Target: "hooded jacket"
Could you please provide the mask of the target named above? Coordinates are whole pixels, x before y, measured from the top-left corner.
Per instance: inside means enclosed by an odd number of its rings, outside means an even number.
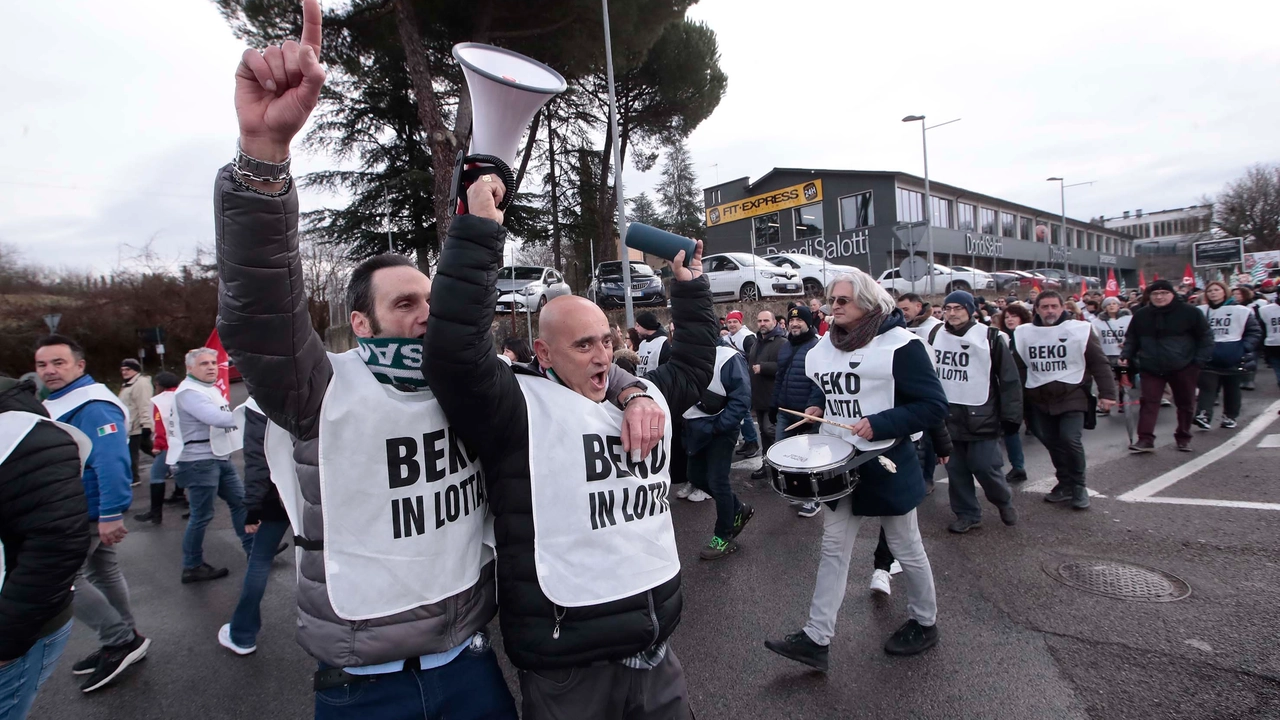
[[[72,583],[87,554],[90,542],[86,496],[80,480],[81,467],[78,445],[68,433],[50,422],[37,422],[0,464],[0,542],[3,546],[5,574],[0,589],[0,661],[14,660],[25,654],[37,640],[65,625],[71,616]],[[23,412],[49,417],[36,395],[34,384],[0,377],[0,413]]]

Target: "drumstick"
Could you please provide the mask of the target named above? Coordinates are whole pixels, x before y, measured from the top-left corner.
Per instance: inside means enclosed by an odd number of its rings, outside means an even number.
[[[810,415],[805,413],[784,408],[779,408],[781,411],[813,421],[829,424],[835,426],[854,432],[856,432],[852,426],[832,421],[816,416]],[[787,428],[788,431],[804,423],[799,422]]]

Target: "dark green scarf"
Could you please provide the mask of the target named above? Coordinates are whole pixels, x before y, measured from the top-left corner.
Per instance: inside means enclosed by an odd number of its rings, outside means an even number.
[[[359,354],[375,377],[380,383],[420,390],[428,388],[422,368],[423,346],[422,340],[417,338],[357,338]]]

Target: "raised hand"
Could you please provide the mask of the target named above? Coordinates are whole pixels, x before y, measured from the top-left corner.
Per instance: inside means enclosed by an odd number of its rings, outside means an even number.
[[[319,60],[322,38],[320,0],[303,0],[303,26],[301,43],[290,40],[279,46],[268,47],[264,50],[246,49],[235,74],[235,104],[240,133],[241,150],[249,156],[269,162],[282,162],[288,157],[291,141],[303,126],[317,103],[325,76]]]
[[[691,260],[687,268],[684,263],[685,251],[681,250],[670,263],[675,281],[687,281],[695,279],[702,275],[702,265],[703,243],[700,239],[697,243],[692,261]]]

